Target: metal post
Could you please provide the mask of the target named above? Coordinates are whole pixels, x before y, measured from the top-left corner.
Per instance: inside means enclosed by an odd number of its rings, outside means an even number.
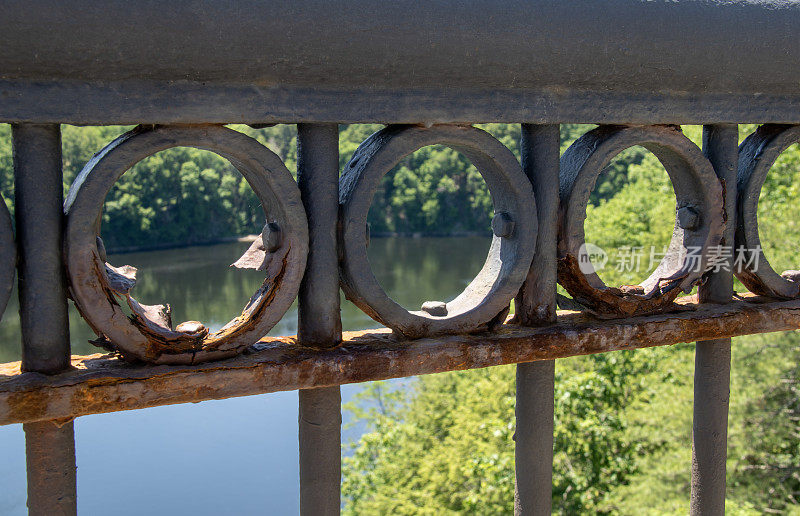
[[[308,219],[310,243],[306,271],[300,289],[298,305],[298,338],[304,344],[319,347],[335,347],[341,340],[341,326],[337,244],[338,188],[339,177],[338,124],[298,124],[298,183]]]
[[[70,364],[70,350],[65,277],[61,258],[63,197],[60,126],[52,124],[16,124],[12,126],[15,181],[15,205],[16,235],[19,253],[18,272],[20,311],[22,338],[22,370],[51,374],[66,370]],[[50,421],[23,424],[26,441],[26,457],[29,515],[77,514],[76,464],[73,422],[60,424]]]
[[[554,360],[518,364],[516,374],[517,399],[515,408],[517,425],[515,436],[515,491],[514,515],[541,515],[550,514],[552,493],[552,475],[554,419],[554,384],[555,362]]]
[[[338,124],[298,124],[298,182],[309,223],[310,247],[306,272],[300,289],[298,305],[298,336],[300,343],[315,347],[333,347],[341,342],[341,325],[337,249],[338,193]],[[302,515],[326,516],[340,514],[341,452],[341,398],[340,387],[299,390],[300,511]]]
[[[559,199],[559,154],[560,146],[559,125],[521,125],[521,153],[523,169],[532,182],[537,204],[538,232],[534,261],[527,278],[515,301],[515,318],[521,324],[530,326],[550,323],[556,321],[556,285],[557,279],[556,246]],[[515,515],[549,515],[551,511],[554,416],[554,382],[555,360],[518,364],[516,382],[517,387],[515,450],[516,471],[515,484]]]
[[[340,511],[341,455],[341,398],[340,387],[299,390],[299,397],[300,502],[300,515],[323,516],[338,515]]]
[[[74,424],[71,420],[59,427],[56,422],[50,421],[23,424],[26,445],[27,485],[28,499],[27,503],[30,515],[72,515],[77,513],[75,444],[74,439]]]
[[[19,253],[18,272],[19,302],[22,336],[22,370],[54,374],[70,366],[69,331],[67,309],[66,281],[62,263],[63,194],[60,127],[53,124],[14,124],[12,128],[14,145],[13,152],[15,179],[15,205],[16,235]]]
[[[708,341],[697,342],[695,360],[692,463],[690,515],[723,515],[725,511],[727,441],[727,426],[730,384],[731,339],[717,339]],[[722,242],[722,246],[734,246],[736,211],[736,177],[738,154],[738,128],[736,124],[705,125],[703,135],[704,153],[711,162],[724,187],[725,195],[724,199],[727,221]],[[732,255],[727,268],[710,275],[706,283],[698,289],[701,302],[726,303],[731,301],[733,292]]]

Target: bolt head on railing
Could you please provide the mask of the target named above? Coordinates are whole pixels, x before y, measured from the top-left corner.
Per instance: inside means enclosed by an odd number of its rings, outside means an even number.
[[[513,234],[515,223],[509,214],[504,212],[497,212],[491,221],[491,225],[494,235],[501,238],[508,238]]]
[[[421,309],[430,315],[439,317],[443,317],[448,315],[448,310],[445,302],[437,301],[427,301],[422,304]]]
[[[700,215],[694,208],[687,206],[677,209],[677,218],[678,224],[682,229],[689,230],[696,230],[700,225]]]
[[[209,330],[204,324],[198,321],[186,321],[176,326],[175,331],[189,335],[196,335],[207,334]]]
[[[280,226],[275,222],[268,222],[262,230],[262,239],[265,251],[274,252],[278,250],[282,243],[282,232]]]

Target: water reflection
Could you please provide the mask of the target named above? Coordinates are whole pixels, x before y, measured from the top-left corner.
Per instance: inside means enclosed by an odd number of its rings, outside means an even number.
[[[368,251],[368,255],[374,274],[385,291],[398,303],[409,310],[419,310],[423,302],[430,300],[449,301],[455,298],[472,280],[479,272],[487,256],[491,239],[479,237],[457,238],[403,238],[373,239]],[[343,310],[343,324],[345,314]]]

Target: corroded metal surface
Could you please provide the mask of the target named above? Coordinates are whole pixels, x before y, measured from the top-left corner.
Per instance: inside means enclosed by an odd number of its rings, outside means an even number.
[[[263,336],[279,321],[296,297],[305,266],[308,249],[308,232],[305,214],[295,182],[279,157],[253,139],[235,131],[219,126],[182,127],[155,127],[137,128],[121,136],[92,158],[76,179],[65,202],[66,224],[64,250],[72,298],[83,316],[98,335],[98,345],[118,351],[123,357],[154,363],[190,364],[229,357],[239,353]],[[135,268],[129,266],[115,267],[105,262],[98,244],[98,222],[106,196],[116,181],[133,165],[156,152],[177,146],[189,146],[212,151],[229,160],[242,174],[259,198],[267,218],[266,229],[234,266],[257,269],[265,272],[265,280],[239,315],[218,331],[212,333],[201,323],[191,321],[173,326],[168,305],[144,306],[130,295],[135,283]],[[280,238],[271,238],[270,234],[280,233]]]
[[[558,282],[579,302],[600,315],[618,317],[672,310],[675,298],[682,292],[688,292],[701,278],[711,257],[711,248],[719,245],[725,223],[722,188],[710,163],[699,148],[674,127],[662,126],[600,126],[578,139],[561,157],[560,193],[561,201],[558,246]],[[677,200],[675,228],[665,256],[652,274],[639,285],[623,288],[607,287],[596,273],[585,249],[584,225],[589,198],[598,178],[607,164],[623,150],[636,145],[644,147],[657,157],[669,174]]]
[[[534,254],[537,229],[536,208],[532,188],[511,151],[486,132],[469,126],[390,126],[369,137],[357,150],[340,177],[341,249],[341,285],[347,297],[372,318],[408,338],[474,331],[487,328],[500,313],[507,309],[526,277]],[[367,214],[381,180],[401,159],[421,148],[435,144],[445,145],[465,155],[482,175],[489,189],[496,214],[493,226],[495,232],[484,267],[459,296],[444,304],[429,304],[420,311],[410,312],[392,300],[382,288],[372,273],[367,255]]]
[[[330,3],[174,0],[170,2],[0,1],[0,121],[14,122],[23,363],[0,365],[0,423],[33,422],[26,425],[31,513],[75,512],[75,465],[71,421],[57,427],[40,420],[300,388],[301,511],[310,514],[338,513],[339,384],[521,362],[518,372],[517,512],[547,514],[551,483],[553,358],[697,340],[692,513],[715,514],[724,512],[724,451],[731,336],[800,328],[800,270],[777,275],[760,251],[756,215],[758,196],[768,170],[786,146],[800,140],[797,126],[763,126],[741,146],[737,206],[733,204],[736,126],[707,126],[703,141],[708,159],[673,127],[601,127],[580,138],[562,158],[561,206],[558,197],[558,126],[529,126],[567,122],[631,124],[800,123],[800,3],[782,0],[606,0],[583,2],[509,0],[500,4],[480,0],[376,3],[366,0]],[[135,268],[108,264],[98,230],[103,199],[119,176],[145,156],[176,145],[198,146],[225,156],[246,176],[268,214],[262,235],[234,266],[263,270],[267,279],[238,317],[217,333],[195,320],[173,325],[168,305],[144,306],[134,300]],[[484,175],[494,199],[493,242],[484,269],[456,300],[426,302],[420,312],[408,312],[388,298],[369,271],[367,211],[380,178],[404,155],[438,142],[465,153]],[[582,266],[586,202],[599,173],[612,157],[631,145],[642,145],[657,155],[669,173],[677,195],[676,224],[667,257],[642,285],[611,288]],[[94,158],[70,189],[64,251],[75,303],[100,337],[98,343],[144,365],[118,360],[115,356],[75,357],[69,372],[68,325],[61,253],[61,166],[57,124],[300,123],[298,161],[303,203],[310,213],[312,247],[306,281],[300,286],[309,248],[305,214],[298,190],[280,159],[251,139],[218,126],[142,127],[118,139]],[[712,246],[733,244],[731,220],[739,225],[735,242],[751,251],[738,276],[752,292],[789,301],[749,298],[727,305],[698,305],[675,297],[706,278],[699,295],[702,301],[727,302],[732,288],[730,275],[706,273]],[[365,142],[342,175],[341,209],[336,203],[336,124],[354,122],[420,124],[388,127]],[[523,122],[522,162],[542,205],[535,206],[531,189],[510,151],[479,129],[436,123]],[[346,334],[340,346],[337,276],[349,296],[372,317],[396,330]],[[300,288],[298,338],[272,338],[251,346],[282,317]],[[13,239],[5,212],[0,213],[0,313],[5,304]],[[577,313],[555,315],[555,275],[578,301],[608,321]],[[516,294],[519,323],[540,327],[501,325]],[[685,255],[690,248],[699,248],[696,266]]]
[[[800,275],[795,271],[786,271],[779,275],[771,266],[762,250],[759,234],[757,213],[759,196],[768,172],[783,151],[793,144],[800,141],[800,125],[776,125],[768,124],[762,126],[739,146],[739,162],[737,179],[738,189],[738,209],[736,231],[736,248],[743,248],[744,256],[734,269],[736,276],[751,292],[761,295],[782,298],[795,298],[800,292]]]
[[[673,313],[633,317],[623,320],[601,320],[579,313],[559,313],[559,322],[551,326],[534,328],[506,325],[496,332],[422,339],[411,342],[400,340],[387,331],[346,332],[340,348],[319,351],[299,346],[293,337],[266,338],[250,353],[214,363],[190,366],[147,365],[135,366],[106,355],[73,357],[73,370],[51,377],[35,373],[20,373],[18,362],[0,365],[0,424],[41,420],[264,393],[334,385],[557,358],[775,331],[800,329],[800,300],[776,301],[748,297],[727,305],[684,305],[685,310]]]

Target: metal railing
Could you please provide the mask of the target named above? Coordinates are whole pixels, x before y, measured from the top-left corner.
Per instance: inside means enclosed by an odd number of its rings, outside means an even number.
[[[23,339],[22,362],[0,365],[0,424],[24,423],[31,514],[76,513],[74,416],[299,388],[300,502],[302,514],[336,514],[340,511],[340,384],[517,362],[516,514],[549,514],[551,507],[554,360],[560,357],[696,341],[691,513],[723,514],[731,336],[800,328],[797,278],[777,275],[761,254],[759,270],[739,263],[735,273],[753,294],[733,299],[734,258],[719,251],[734,246],[759,254],[756,206],[765,175],[782,151],[800,137],[800,4],[775,1],[745,2],[544,1],[395,3],[378,7],[367,1],[319,3],[184,2],[92,4],[44,1],[0,3],[0,121],[13,123],[16,232],[7,213],[0,214],[0,290],[8,300],[16,265]],[[176,325],[164,306],[143,306],[130,296],[136,271],[108,264],[97,224],[106,194],[126,169],[153,153],[175,146],[192,146],[217,152],[236,166],[260,198],[268,224],[237,265],[264,271],[265,281],[236,319],[215,333],[199,323]],[[444,144],[466,155],[484,177],[494,201],[493,240],[484,268],[459,297],[447,303],[431,302],[412,312],[394,303],[368,270],[366,214],[381,178],[404,156],[432,144]],[[640,144],[657,156],[667,170],[676,193],[676,225],[668,252],[652,277],[635,286],[606,286],[588,265],[582,234],[588,197],[602,168],[622,150]],[[63,198],[59,124],[142,124],[97,152]],[[224,123],[271,124],[298,124],[298,172],[296,183],[279,157]],[[97,344],[117,355],[76,357],[69,351],[68,296],[98,336]],[[366,140],[340,172],[337,123],[378,122],[387,126]],[[388,330],[341,333],[339,290]],[[472,125],[479,122],[521,123],[521,162],[496,139]],[[298,298],[298,335],[293,338],[262,338]],[[559,155],[559,123],[601,123]],[[586,309],[582,312],[557,312],[557,281]],[[702,150],[685,137],[675,124],[704,124]],[[738,123],[765,124],[738,146]],[[697,298],[677,297],[699,284]],[[517,313],[506,319],[513,298]]]

